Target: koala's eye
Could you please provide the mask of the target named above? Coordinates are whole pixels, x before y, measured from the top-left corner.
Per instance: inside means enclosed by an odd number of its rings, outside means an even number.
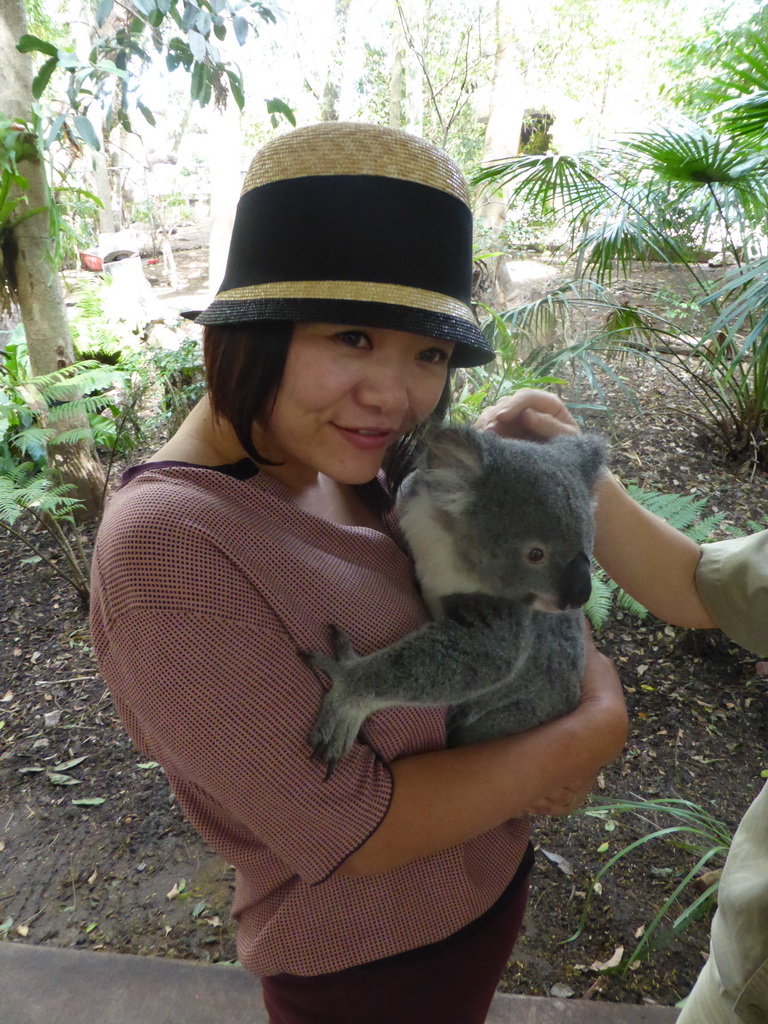
[[[527,556],[530,563],[534,564],[542,562],[546,556],[542,548],[534,547],[529,550]]]

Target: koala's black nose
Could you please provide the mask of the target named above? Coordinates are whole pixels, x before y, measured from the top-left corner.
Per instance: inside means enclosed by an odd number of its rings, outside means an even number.
[[[581,607],[588,599],[591,593],[591,567],[590,558],[583,552],[579,552],[565,567],[561,581],[560,596],[560,605],[561,609]]]

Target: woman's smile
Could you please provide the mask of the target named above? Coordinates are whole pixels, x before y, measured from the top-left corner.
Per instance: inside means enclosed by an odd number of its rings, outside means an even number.
[[[345,427],[334,424],[341,433],[351,444],[365,450],[385,449],[400,436],[399,431],[395,429],[387,429],[363,428]]]

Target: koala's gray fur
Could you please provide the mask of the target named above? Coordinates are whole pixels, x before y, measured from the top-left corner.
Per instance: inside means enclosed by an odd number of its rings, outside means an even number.
[[[365,718],[374,711],[397,705],[449,705],[448,740],[453,747],[525,730],[572,710],[578,702],[584,662],[583,605],[590,593],[590,559],[594,534],[592,491],[604,462],[605,445],[597,436],[559,437],[544,444],[507,439],[469,428],[447,427],[436,432],[398,500],[401,526],[412,553],[423,596],[436,619],[384,649],[360,658],[336,630],[337,661],[319,652],[305,655],[307,662],[329,674],[333,686],[326,695],[311,738],[315,754],[327,762],[328,774],[354,741]]]

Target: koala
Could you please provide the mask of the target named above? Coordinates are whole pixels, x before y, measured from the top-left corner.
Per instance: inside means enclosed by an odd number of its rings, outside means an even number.
[[[578,704],[585,657],[582,607],[591,593],[591,554],[594,536],[593,489],[605,460],[605,442],[594,436],[562,436],[545,443],[503,439],[496,434],[463,427],[445,427],[434,433],[413,473],[405,481],[397,502],[401,526],[414,561],[421,592],[434,620],[389,646],[365,656],[358,656],[340,630],[334,630],[337,659],[315,652],[304,652],[304,660],[329,675],[332,685],[324,699],[310,739],[314,756],[326,762],[327,777],[354,741],[367,715],[394,705],[448,705],[447,730],[449,746],[459,746],[525,730],[571,711]]]

